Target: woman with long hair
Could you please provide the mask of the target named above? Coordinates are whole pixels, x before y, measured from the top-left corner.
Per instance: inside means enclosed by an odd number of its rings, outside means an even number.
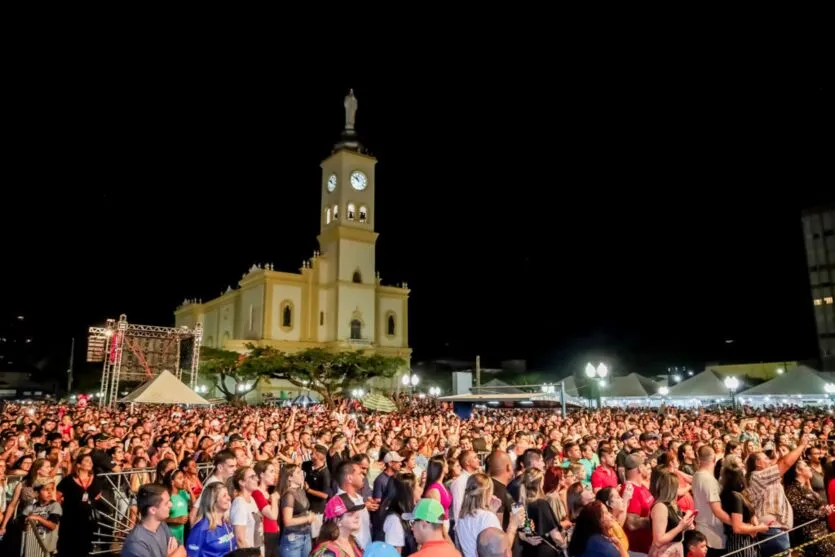
[[[57,487],[58,499],[62,506],[63,512],[58,540],[58,557],[86,557],[92,550],[93,535],[97,525],[94,506],[102,494],[102,483],[94,474],[94,464],[91,454],[80,454],[76,459],[73,474],[62,479]]]
[[[545,538],[548,543],[533,545],[526,543],[522,546],[522,556],[527,557],[556,557],[560,555],[557,548],[564,548],[567,544],[558,519],[545,495],[543,487],[544,481],[544,475],[542,471],[536,468],[525,469],[521,477],[521,489],[520,498],[525,506],[526,516],[532,520],[535,530],[534,534]]]
[[[225,555],[236,550],[237,546],[235,535],[228,516],[231,505],[231,498],[225,484],[221,482],[215,482],[207,486],[202,493],[197,514],[197,521],[192,528],[188,536],[186,545],[189,557],[213,557]]]
[[[276,467],[271,461],[261,460],[254,464],[253,468],[258,478],[258,488],[252,492],[253,498],[263,518],[265,549],[265,557],[279,557],[279,528],[278,524],[279,514],[279,508],[278,504],[280,495],[279,491],[274,489],[270,494],[270,488],[275,488],[276,482]]]
[[[378,521],[375,525],[375,531],[382,533],[374,541],[384,541],[398,550],[402,557],[406,557],[417,550],[417,544],[408,525],[402,519],[403,514],[412,512],[416,504],[415,487],[416,479],[413,474],[401,474],[394,475],[388,482],[386,499],[381,504],[381,525]]]
[[[617,540],[610,536],[613,518],[604,504],[599,501],[592,501],[582,509],[577,517],[575,528],[568,547],[569,554],[573,557],[628,557],[626,549],[619,544]]]
[[[191,499],[189,494],[185,487],[184,475],[181,470],[173,469],[162,477],[162,484],[170,494],[171,505],[169,516],[166,522],[172,535],[177,539],[181,545],[184,541],[185,525],[188,521],[188,517],[191,506]]]
[[[677,503],[679,483],[678,476],[672,471],[666,471],[659,474],[656,481],[652,486],[651,493],[655,499],[650,513],[652,536],[652,543],[649,553],[649,557],[683,557],[683,532],[692,526],[695,516],[692,511],[687,511],[682,515]]]
[[[40,480],[44,481],[52,479],[53,471],[51,463],[45,459],[37,459],[29,468],[24,478],[18,482],[14,490],[11,501],[7,505],[0,529],[0,535],[1,537],[11,519],[21,515],[16,511],[21,511],[35,500],[37,496],[34,490],[35,481]]]
[[[483,530],[491,527],[501,529],[501,523],[492,507],[493,501],[493,483],[490,477],[482,473],[475,473],[468,478],[463,497],[460,515],[456,521],[456,534],[460,548],[464,557],[477,557],[477,537]],[[511,514],[506,534],[508,542],[511,546],[516,535],[520,520],[517,511]]]
[[[362,557],[363,551],[359,546],[355,537],[361,526],[360,511],[365,508],[364,505],[355,504],[346,493],[332,497],[327,503],[324,510],[324,521],[310,557]]]
[[[310,511],[310,504],[304,489],[304,473],[299,465],[285,465],[282,470],[279,484],[281,529],[280,552],[281,557],[307,557],[311,550],[312,545],[311,534],[311,525],[315,518],[315,514]]]
[[[195,502],[202,492],[202,483],[198,475],[197,462],[191,457],[185,457],[180,463],[179,469],[183,471],[185,488],[189,491],[193,499]]]
[[[439,501],[444,509],[445,516],[445,520],[449,520],[449,508],[452,502],[451,495],[443,483],[445,472],[445,461],[441,458],[432,458],[429,462],[427,467],[425,485],[423,496],[425,498],[431,498]]]
[[[250,467],[238,467],[229,482],[235,493],[231,508],[230,517],[238,547],[259,547],[263,542],[261,516],[252,496],[252,492],[258,488],[258,478],[254,470]]]
[[[721,471],[721,482],[722,490],[720,494],[721,507],[731,517],[731,525],[724,525],[726,537],[726,551],[730,552],[743,549],[738,555],[742,557],[759,557],[759,548],[753,545],[757,534],[766,532],[769,527],[765,524],[758,524],[753,509],[743,496],[743,490],[745,489],[744,472],[737,457],[731,458],[726,455]]]
[[[820,520],[825,518],[835,510],[835,506],[829,505],[812,489],[813,470],[805,460],[799,460],[783,475],[783,481],[785,488],[785,495],[793,510],[795,524],[801,524],[811,521],[816,521],[790,533],[790,539],[793,546],[824,536],[828,533],[826,524]],[[804,548],[804,557],[827,557],[835,555],[835,540],[828,538]]]

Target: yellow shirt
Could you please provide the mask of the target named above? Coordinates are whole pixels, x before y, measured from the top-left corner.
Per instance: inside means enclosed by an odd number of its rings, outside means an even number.
[[[625,532],[619,522],[614,521],[611,530],[610,535],[617,540],[624,551],[628,551],[629,547],[629,543],[627,538]]]

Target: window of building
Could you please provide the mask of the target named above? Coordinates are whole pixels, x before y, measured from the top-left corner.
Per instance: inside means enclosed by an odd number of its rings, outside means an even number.
[[[818,306],[822,305],[822,299],[818,298],[815,298],[813,301],[814,305],[817,306]]]
[[[367,208],[364,206],[360,206],[359,213],[359,222],[363,223],[367,222]]]
[[[355,206],[352,202],[347,205],[347,219],[350,220],[354,220],[355,216]]]
[[[396,323],[394,314],[389,314],[387,321],[387,335],[391,337],[391,336],[395,336],[396,332]]]
[[[352,282],[355,283],[362,283],[362,278],[361,274],[359,270],[357,270],[353,273]]]
[[[339,216],[338,211],[338,205],[334,205],[333,208],[333,220],[338,220]]]
[[[331,220],[331,209],[329,208],[327,208],[325,214],[325,216],[326,224],[330,224]]]
[[[831,296],[827,296],[823,298],[823,302],[826,304],[833,304],[833,297]]]
[[[320,326],[323,326],[325,317],[324,311],[320,311],[320,318],[319,320]]]
[[[361,327],[362,325],[359,319],[353,319],[350,324],[350,339],[361,339]]]

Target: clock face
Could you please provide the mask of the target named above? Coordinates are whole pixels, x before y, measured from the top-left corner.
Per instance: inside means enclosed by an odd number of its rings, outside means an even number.
[[[327,188],[329,192],[333,192],[335,190],[337,183],[337,178],[336,174],[332,174],[329,178],[327,184]]]
[[[353,171],[351,175],[350,180],[352,187],[356,190],[361,191],[367,188],[368,183],[366,175],[360,171]]]

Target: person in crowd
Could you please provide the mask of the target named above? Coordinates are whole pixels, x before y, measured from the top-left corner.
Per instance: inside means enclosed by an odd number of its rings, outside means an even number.
[[[617,539],[611,537],[612,525],[613,518],[604,504],[599,501],[591,501],[579,514],[568,548],[568,552],[571,557],[628,557],[627,549],[619,545]]]
[[[262,516],[252,496],[252,492],[258,488],[259,484],[258,476],[251,467],[241,467],[236,469],[232,477],[228,482],[235,494],[232,503],[230,516],[238,547],[260,547],[263,541],[263,523]]]
[[[444,509],[445,517],[448,526],[449,514],[449,509],[452,503],[452,497],[443,484],[445,469],[445,460],[440,458],[435,458],[429,461],[426,472],[425,489],[424,488],[423,498],[429,498],[437,500]]]
[[[471,450],[469,451],[462,451],[459,455],[458,460],[460,464],[461,471],[457,478],[453,481],[450,487],[450,491],[452,498],[452,512],[450,517],[453,522],[458,518],[460,511],[467,482],[470,476],[480,470],[481,466],[476,452]]]
[[[196,513],[197,520],[189,533],[186,544],[188,557],[223,557],[237,549],[237,542],[232,525],[228,517],[232,502],[227,486],[220,482],[214,482],[203,490],[199,508]]]
[[[835,506],[826,504],[826,500],[821,497],[812,487],[814,472],[810,465],[804,460],[797,460],[794,465],[787,470],[783,477],[783,481],[785,488],[785,495],[793,511],[795,524],[803,524],[812,521],[812,523],[790,532],[790,539],[792,546],[799,546],[805,541],[821,538],[828,534],[827,525],[819,519],[825,519],[835,510]],[[827,538],[804,548],[804,557],[816,557],[835,556],[835,539]]]
[[[222,450],[215,455],[212,460],[214,467],[213,474],[207,478],[203,485],[203,489],[216,482],[224,483],[228,482],[235,472],[237,466],[237,462],[233,453],[226,450]],[[190,523],[193,524],[196,522],[196,513],[200,504],[199,495],[190,515]]]
[[[417,544],[409,526],[403,517],[406,514],[412,512],[418,499],[416,495],[416,479],[413,474],[401,473],[390,479],[387,489],[387,496],[382,503],[380,511],[383,515],[381,525],[378,519],[375,523],[375,531],[374,540],[383,541],[392,546],[400,553],[401,557],[406,557],[417,551]]]
[[[268,460],[260,460],[252,467],[258,478],[258,487],[252,493],[252,497],[262,516],[264,533],[265,551],[265,557],[278,557],[279,551],[279,503],[280,493],[277,489],[271,492],[276,486],[276,466]]]
[[[543,487],[544,483],[544,472],[538,467],[527,467],[522,476],[522,494],[521,498],[526,517],[532,522],[530,539],[534,540],[539,537],[546,539],[545,543],[538,543],[534,545],[528,538],[522,547],[522,555],[533,557],[559,557],[561,550],[567,546],[567,541],[559,521],[545,495]],[[529,536],[526,531],[524,536]]]
[[[652,544],[649,553],[649,557],[683,557],[683,532],[691,528],[695,517],[693,511],[689,510],[683,513],[677,503],[679,482],[678,477],[673,471],[666,471],[661,473],[653,487],[652,494],[654,501],[651,511]]]
[[[653,540],[650,516],[651,510],[654,503],[654,498],[648,488],[643,484],[644,470],[649,468],[643,457],[636,452],[628,456],[625,461],[626,479],[622,488],[622,495],[626,494],[626,489],[631,487],[632,494],[627,509],[627,518],[625,522],[625,529],[629,543],[630,551],[634,554],[648,554]]]
[[[101,480],[95,477],[92,457],[86,452],[76,458],[73,473],[62,480],[57,486],[58,498],[63,510],[62,521],[60,528],[57,547],[59,557],[86,557],[92,550],[93,534],[97,527],[97,511],[94,505],[101,496],[102,490]]]
[[[303,488],[304,482],[304,474],[300,466],[294,465],[285,465],[282,470],[279,488],[280,498],[280,519],[281,536],[279,552],[282,557],[306,557],[312,549],[311,526],[315,519],[315,515],[310,510],[310,504]]]
[[[688,530],[684,535],[684,557],[707,557],[709,554],[708,542],[706,536],[698,530]]]
[[[479,535],[477,541],[477,553],[478,557],[512,557],[511,546],[502,530],[491,527],[483,530]]]
[[[361,526],[360,514],[365,508],[364,504],[358,503],[347,493],[343,493],[330,498],[324,509],[324,522],[310,557],[361,557],[364,552],[359,544],[356,535],[360,530]],[[349,462],[345,465],[352,466]]]
[[[508,527],[503,529],[497,512],[501,507],[501,500],[495,497],[494,492],[495,480],[482,473],[475,473],[468,479],[458,520],[456,522],[456,538],[464,557],[474,557],[476,553],[476,540],[481,531],[489,527],[499,528],[506,532],[508,538],[508,542],[512,545],[516,537],[516,532],[520,524],[519,512],[508,511]],[[508,467],[510,461],[505,455]]]
[[[371,543],[370,515],[369,510],[376,510],[380,507],[372,502],[369,506],[359,492],[363,484],[363,476],[359,466],[349,461],[342,463],[337,471],[336,478],[338,488],[336,494],[339,495],[346,494],[353,501],[355,505],[362,505],[364,510],[360,511],[360,527],[356,535],[360,547],[364,547]]]
[[[604,487],[594,497],[605,505],[612,516],[611,529],[608,535],[617,541],[619,546],[629,551],[629,542],[623,527],[627,517],[626,509],[631,498],[632,494],[632,487],[629,486],[622,497],[615,487]]]
[[[720,500],[722,509],[730,518],[730,524],[725,524],[725,533],[726,543],[725,552],[739,551],[738,555],[742,557],[758,557],[761,546],[756,545],[755,535],[767,532],[769,528],[768,523],[760,523],[753,508],[743,495],[745,488],[744,473],[737,460],[726,456],[722,471]]]
[[[122,557],[186,557],[185,548],[172,536],[166,523],[171,506],[169,494],[164,486],[156,484],[146,484],[141,487],[137,495],[137,503],[141,520],[125,539],[121,553]]]
[[[34,502],[37,497],[34,487],[35,483],[54,479],[52,467],[50,462],[45,459],[36,459],[22,480],[18,481],[11,499],[6,508],[0,527],[0,537],[4,537],[0,545],[5,551],[14,550],[20,544],[23,522],[18,520],[10,527],[10,522],[15,518],[21,518],[23,510]]]
[[[708,553],[711,557],[718,557],[724,553],[725,543],[724,525],[730,524],[730,517],[726,511],[722,509],[719,483],[713,475],[715,463],[715,452],[708,444],[698,448],[698,468],[693,475],[692,489],[693,493],[694,507],[697,512],[695,523],[696,529],[702,533],[707,541]]]
[[[618,484],[618,478],[615,466],[616,456],[611,448],[607,446],[603,446],[599,448],[600,465],[590,474],[590,483],[595,494],[601,489],[609,487],[616,487]]]
[[[445,534],[444,525],[446,520],[444,508],[437,500],[425,498],[418,501],[413,511],[403,516],[411,525],[412,532],[420,549],[412,555],[416,557],[461,557],[461,553],[454,547]]]
[[[396,451],[389,451],[384,455],[383,462],[385,467],[382,473],[378,475],[374,481],[372,495],[374,499],[383,500],[386,496],[386,492],[387,485],[391,478],[400,472],[401,466],[403,459]]]
[[[328,499],[328,492],[332,483],[330,472],[326,463],[327,447],[317,443],[311,453],[311,460],[302,464],[302,469],[305,475],[305,492],[310,502],[310,511],[316,516],[311,526],[311,537],[317,537],[323,520],[324,507]]]
[[[51,554],[57,550],[57,541],[58,527],[62,514],[62,507],[55,499],[55,485],[52,479],[38,479],[33,486],[37,497],[22,511],[22,516],[32,524],[42,541],[47,551]]]
[[[185,477],[182,471],[175,468],[168,471],[162,478],[162,484],[167,490],[169,494],[171,503],[171,507],[167,521],[171,533],[180,545],[184,545],[185,524],[187,524],[191,505],[191,500],[189,492],[185,488]]]

